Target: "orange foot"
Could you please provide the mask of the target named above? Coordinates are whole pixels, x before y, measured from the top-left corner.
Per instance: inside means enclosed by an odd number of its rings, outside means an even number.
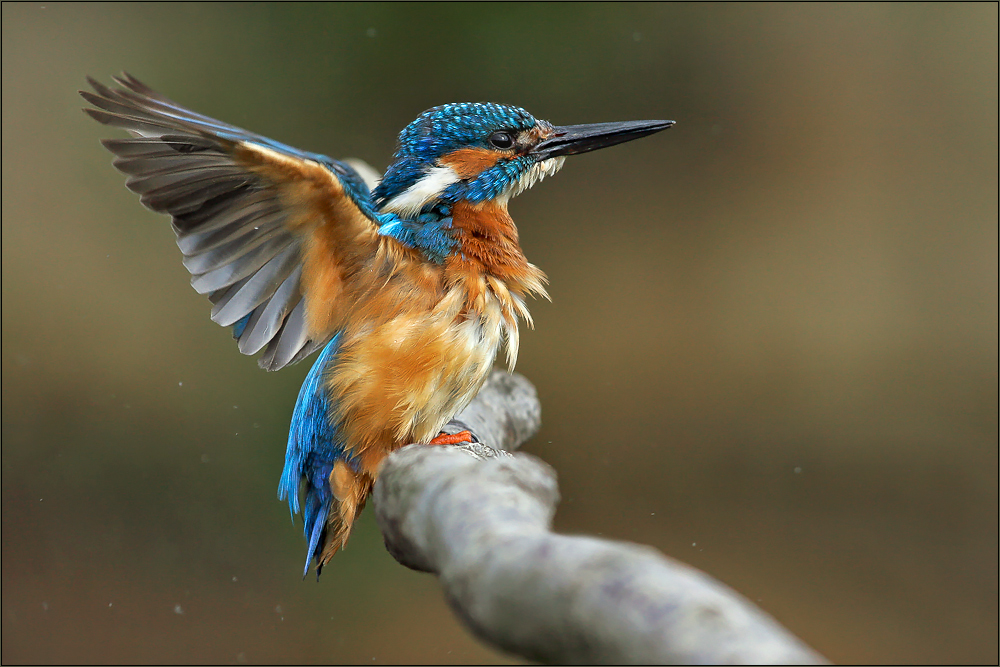
[[[437,437],[433,438],[428,444],[433,445],[452,445],[466,443],[470,444],[475,442],[474,438],[471,432],[467,430],[463,430],[463,431],[453,434],[440,433]]]

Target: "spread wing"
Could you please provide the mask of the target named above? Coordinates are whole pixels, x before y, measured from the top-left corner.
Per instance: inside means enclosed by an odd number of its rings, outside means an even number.
[[[357,171],[346,163],[317,154],[304,152],[191,111],[163,97],[126,73],[114,80],[122,87],[113,89],[87,78],[94,91],[80,94],[95,107],[84,110],[100,123],[128,130],[134,138],[102,141],[116,157],[113,165],[129,176],[126,184],[149,209],[171,215],[174,230],[195,290],[208,295],[213,305],[211,320],[232,328],[242,353],[251,355],[263,350],[259,365],[272,371],[304,358],[333,337],[320,318],[309,315],[309,302],[337,290],[336,282],[351,274],[376,245],[378,219],[369,202],[369,189]]]

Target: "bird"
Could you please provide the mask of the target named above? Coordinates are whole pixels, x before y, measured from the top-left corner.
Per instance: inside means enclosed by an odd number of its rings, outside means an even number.
[[[101,124],[128,131],[129,137],[102,140],[131,189],[148,209],[169,215],[193,288],[212,302],[211,320],[231,329],[241,354],[260,354],[258,365],[272,372],[320,352],[306,376],[293,409],[278,497],[288,502],[292,516],[302,515],[307,552],[303,578],[314,565],[317,576],[347,541],[387,455],[408,443],[455,444],[474,441],[472,433],[444,434],[441,429],[474,398],[487,377],[502,346],[511,371],[518,356],[519,322],[532,325],[525,299],[547,296],[545,274],[525,258],[508,206],[509,200],[562,168],[565,157],[619,144],[668,129],[675,121],[651,120],[555,126],[514,105],[484,102],[443,104],[426,110],[400,132],[391,164],[382,176],[363,163],[301,150],[184,108],[125,72],[109,87],[88,76],[85,113]]]

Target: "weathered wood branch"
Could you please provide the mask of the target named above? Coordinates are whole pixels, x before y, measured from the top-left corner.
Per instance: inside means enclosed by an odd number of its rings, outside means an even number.
[[[478,637],[511,653],[544,663],[700,663],[740,663],[821,664],[825,660],[749,601],[707,575],[644,546],[587,537],[553,534],[550,529],[558,494],[555,472],[532,455],[508,453],[534,434],[540,423],[540,408],[533,386],[521,376],[495,372],[454,430],[467,426],[486,444],[454,447],[409,445],[388,457],[374,490],[375,511],[389,552],[403,565],[438,575],[452,608]]]

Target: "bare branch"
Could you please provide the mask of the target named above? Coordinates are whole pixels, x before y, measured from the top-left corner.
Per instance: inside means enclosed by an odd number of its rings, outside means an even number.
[[[526,454],[512,455],[481,444],[459,447],[408,446],[389,456],[373,492],[376,512],[387,547],[397,560],[408,567],[437,574],[452,608],[481,639],[510,652],[545,663],[739,663],[818,664],[825,661],[761,610],[713,578],[645,546],[588,537],[556,535],[549,530],[558,496],[555,473],[546,463]],[[538,430],[540,411],[534,389],[525,378],[496,372],[475,401],[459,418],[483,440],[512,450]]]

